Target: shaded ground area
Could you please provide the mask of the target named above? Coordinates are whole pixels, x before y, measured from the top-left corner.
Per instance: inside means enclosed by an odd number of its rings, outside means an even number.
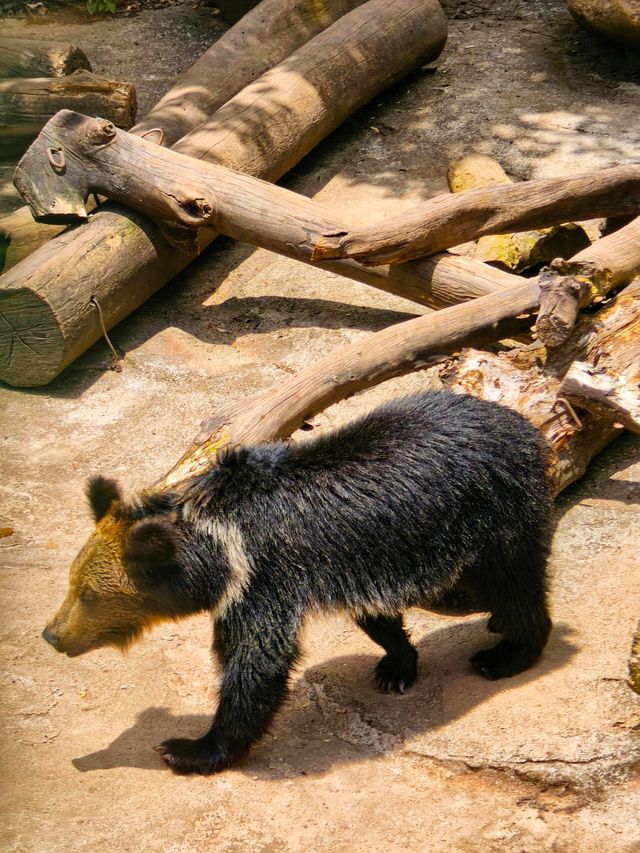
[[[15,531],[1,540],[4,607],[0,638],[3,700],[3,849],[14,851],[124,850],[141,851],[396,851],[633,851],[640,846],[640,702],[626,685],[626,660],[640,605],[638,572],[640,481],[639,440],[621,438],[558,503],[558,526],[552,562],[555,633],[541,665],[507,682],[488,683],[471,673],[467,657],[490,641],[481,616],[455,617],[413,612],[407,618],[420,652],[420,680],[403,698],[379,695],[370,677],[378,650],[348,622],[340,618],[312,622],[288,703],[268,736],[241,767],[211,779],[173,777],[150,747],[166,737],[204,731],[215,703],[217,676],[211,667],[207,618],[159,627],[125,657],[106,649],[72,661],[58,657],[38,636],[64,594],[68,566],[91,527],[81,491],[87,475],[100,471],[117,477],[129,488],[143,487],[165,471],[183,451],[201,419],[223,404],[274,382],[340,346],[424,310],[410,303],[249,247],[219,239],[204,256],[112,333],[125,358],[123,373],[108,372],[109,351],[99,343],[51,386],[30,392],[1,389],[1,525]],[[474,150],[495,154],[514,177],[543,177],[638,160],[640,150],[638,58],[579,30],[560,2],[446,2],[451,39],[435,70],[421,70],[354,117],[286,178],[288,186],[371,221],[445,189],[446,164],[454,156]],[[188,4],[90,24],[52,23],[29,29],[18,19],[6,23],[12,33],[69,39],[85,45],[98,71],[134,80],[143,113],[221,30],[219,19]],[[433,375],[424,373],[389,383],[332,408],[312,422],[317,430],[334,425],[392,395],[433,385]]]

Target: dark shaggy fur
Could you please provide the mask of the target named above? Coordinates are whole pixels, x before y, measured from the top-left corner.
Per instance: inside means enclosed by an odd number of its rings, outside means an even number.
[[[211,610],[214,617],[214,647],[222,668],[221,700],[210,731],[199,740],[171,739],[158,748],[169,765],[179,772],[215,772],[237,760],[266,730],[285,695],[290,672],[299,656],[299,635],[306,613],[345,610],[385,653],[375,671],[381,688],[403,692],[416,678],[417,653],[404,630],[402,611],[414,606],[427,608],[455,586],[471,592],[480,609],[490,612],[489,628],[503,637],[493,648],[476,653],[471,662],[482,675],[491,679],[514,675],[531,666],[544,649],[551,625],[547,611],[545,569],[549,549],[552,496],[546,473],[548,449],[531,424],[509,409],[470,397],[430,392],[395,401],[342,428],[299,444],[271,443],[229,451],[179,496],[147,497],[129,509],[121,502],[116,511],[132,519],[123,561],[142,602],[158,618]],[[101,480],[90,489],[96,516],[118,496],[117,487]]]

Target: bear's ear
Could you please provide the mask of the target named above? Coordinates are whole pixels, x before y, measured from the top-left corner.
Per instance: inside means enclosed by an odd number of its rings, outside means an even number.
[[[159,516],[155,516],[138,522],[133,527],[125,543],[124,556],[125,563],[130,575],[134,580],[155,581],[161,581],[175,572],[177,568],[176,558],[177,552],[177,545],[175,532],[170,521]]]
[[[121,501],[121,494],[117,483],[113,480],[100,476],[96,476],[89,479],[86,488],[86,493],[96,522],[100,521],[106,514],[110,508],[113,502]]]

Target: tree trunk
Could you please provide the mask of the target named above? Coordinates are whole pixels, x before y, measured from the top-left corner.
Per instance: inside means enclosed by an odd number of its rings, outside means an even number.
[[[67,76],[80,69],[91,71],[91,65],[83,50],[77,46],[65,43],[16,38],[0,38],[0,79],[19,77],[31,78],[40,77],[62,77]]]
[[[68,77],[0,80],[0,145],[4,151],[24,149],[29,140],[36,136],[42,127],[54,114],[63,109],[76,109],[91,115],[99,115],[124,128],[131,127],[135,118],[136,106],[135,90],[132,84],[124,81],[111,81],[87,71],[79,70]]]
[[[214,112],[244,88],[271,68],[283,61],[307,42],[343,16],[362,4],[365,0],[332,0],[320,3],[316,0],[264,0],[244,16],[239,24],[231,28],[206,51],[133,129],[134,134],[141,135],[156,127],[160,127],[164,135],[164,145],[170,146],[211,117]]]
[[[212,45],[130,132],[151,139],[151,131],[159,128],[162,144],[169,146],[210,118],[212,114],[247,85],[292,53],[347,12],[362,4],[363,0],[333,0],[321,3],[316,0],[263,0],[260,4]],[[0,245],[10,246],[4,256],[4,266],[0,265],[0,272],[9,268],[65,229],[65,225],[48,226],[25,218],[27,209],[23,208],[0,222]],[[185,152],[195,157],[203,156],[194,146]]]
[[[461,194],[448,194],[433,199],[379,225],[360,227],[344,232],[322,234],[314,251],[314,259],[351,258],[370,264],[392,263],[428,255],[482,236],[544,227],[568,220],[629,213],[636,216],[640,210],[640,166],[630,165],[603,170],[596,175],[542,180],[480,188]]]
[[[441,51],[446,35],[446,21],[437,0],[369,0],[302,47],[298,52],[233,98],[204,126],[181,140],[176,150],[262,177],[278,178],[348,116],[385,87],[398,80],[419,63],[433,59]],[[120,321],[187,265],[194,255],[176,252],[153,224],[139,214],[109,205],[86,225],[60,235],[3,275],[0,281],[0,309],[6,317],[4,334],[0,336],[0,377],[11,385],[30,386],[48,383],[102,335],[92,296],[98,297],[108,329]],[[206,243],[216,235],[207,234]]]

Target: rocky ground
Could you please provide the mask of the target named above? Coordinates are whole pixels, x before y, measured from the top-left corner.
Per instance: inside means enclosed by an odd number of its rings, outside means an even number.
[[[482,616],[455,617],[413,612],[407,618],[420,651],[420,681],[402,697],[380,695],[370,678],[378,650],[344,618],[311,622],[291,695],[272,732],[240,767],[213,778],[176,778],[151,748],[165,737],[203,732],[216,698],[217,675],[209,660],[210,627],[205,617],[158,627],[125,657],[106,649],[72,661],[57,655],[38,636],[64,594],[69,564],[91,527],[82,492],[88,474],[106,472],[132,489],[152,482],[181,455],[201,420],[218,406],[269,385],[341,345],[422,311],[413,304],[252,248],[223,239],[112,334],[124,357],[122,373],[109,372],[107,346],[98,344],[47,388],[30,391],[1,390],[2,527],[14,531],[0,540],[4,610],[0,638],[3,697],[2,849],[9,851],[169,851],[401,851],[630,851],[640,848],[640,700],[625,683],[629,644],[640,610],[637,556],[640,545],[639,440],[626,435],[597,460],[585,478],[559,498],[552,565],[555,629],[547,653],[538,667],[507,682],[489,683],[472,674],[466,658],[489,641]],[[640,149],[640,63],[632,52],[580,31],[560,0],[448,1],[450,39],[434,70],[420,70],[351,119],[286,178],[286,185],[364,219],[375,219],[446,189],[445,168],[452,157],[475,150],[493,154],[515,178],[554,176],[637,160]],[[2,22],[9,34],[76,41],[86,48],[96,71],[135,82],[142,115],[224,28],[210,7],[180,4],[89,21],[52,16],[37,26],[16,18]],[[392,382],[332,408],[312,422],[319,431],[406,389],[430,387],[434,377],[424,373]]]

